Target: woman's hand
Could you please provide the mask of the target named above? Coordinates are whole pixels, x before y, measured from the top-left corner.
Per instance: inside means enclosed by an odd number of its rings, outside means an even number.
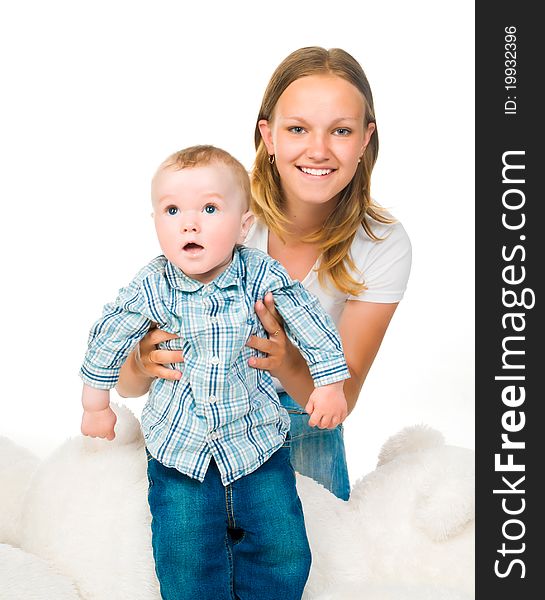
[[[246,345],[268,355],[264,357],[253,357],[249,359],[249,365],[254,368],[267,370],[275,377],[279,379],[285,391],[297,402],[303,407],[307,404],[309,398],[314,388],[314,384],[309,372],[307,364],[297,348],[290,342],[284,330],[281,317],[275,309],[273,296],[270,292],[265,295],[264,302],[258,301],[255,306],[256,313],[268,335],[267,339],[251,335]]]
[[[268,292],[265,296],[263,301],[257,301],[255,305],[255,311],[264,328],[268,335],[268,338],[261,338],[257,336],[251,336],[245,345],[268,355],[265,357],[251,357],[249,360],[249,365],[255,368],[269,371],[273,376],[278,377],[285,365],[286,358],[290,349],[291,343],[288,339],[283,328],[282,319],[276,310],[272,293]]]
[[[152,328],[142,339],[135,350],[135,364],[142,374],[154,378],[161,378],[169,380],[177,380],[181,378],[181,371],[165,367],[166,364],[183,362],[183,355],[182,351],[168,350],[157,349],[158,344],[165,341],[175,339],[179,336],[165,332],[157,328]]]
[[[183,355],[181,351],[161,350],[156,347],[160,343],[178,337],[153,327],[144,337],[139,344],[131,353],[122,367],[116,389],[119,395],[126,398],[141,396],[148,392],[153,378],[162,378],[172,380],[181,379],[181,372],[164,366],[165,364],[183,362]]]

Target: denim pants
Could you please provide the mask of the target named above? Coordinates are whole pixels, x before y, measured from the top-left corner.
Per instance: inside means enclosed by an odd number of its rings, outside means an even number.
[[[291,462],[296,471],[313,479],[322,485],[340,499],[349,500],[350,486],[347,467],[342,424],[334,429],[322,429],[308,426],[309,415],[287,393],[283,392],[279,396],[282,404],[289,414],[291,422],[290,429]]]
[[[295,486],[295,479],[287,442],[256,470],[225,487],[213,459],[202,483],[163,465],[148,454],[149,503],[152,516],[152,543],[156,570],[163,600],[300,600],[310,570],[311,556],[305,529],[302,507]]]

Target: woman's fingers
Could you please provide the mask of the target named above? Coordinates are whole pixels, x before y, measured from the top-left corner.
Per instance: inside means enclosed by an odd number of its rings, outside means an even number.
[[[181,372],[177,370],[171,369],[163,366],[159,364],[150,364],[147,369],[147,372],[152,373],[156,377],[162,379],[172,380],[173,381],[181,379]]]
[[[273,347],[273,345],[269,339],[265,338],[261,338],[252,334],[246,343],[246,345],[252,348],[264,353],[269,354]]]
[[[182,351],[168,350],[152,350],[149,354],[150,362],[158,364],[169,364],[174,363],[183,362],[183,355]]]
[[[283,325],[282,327],[281,319],[273,314],[267,305],[263,302],[258,300],[255,305],[256,312],[264,328],[269,335],[272,336],[284,335]],[[272,294],[268,293],[267,296],[270,295],[272,304],[272,309],[277,316],[278,314],[274,308],[274,303],[272,300]]]
[[[251,367],[269,371],[273,374],[282,365],[286,355],[288,340],[282,325],[282,320],[278,314],[274,306],[274,300],[270,291],[265,297],[264,301],[258,300],[255,305],[255,310],[258,317],[268,335],[268,338],[263,338],[253,335],[248,339],[246,345],[268,356],[264,357],[259,357],[253,356],[249,359],[248,363]]]
[[[248,363],[250,367],[263,370],[274,371],[282,362],[285,352],[285,346],[284,339],[280,340],[276,340],[273,338],[261,338],[257,336],[250,336],[246,345],[268,356],[262,357],[253,356],[249,358]]]
[[[183,362],[183,355],[182,351],[172,350],[164,350],[156,348],[158,344],[165,341],[175,339],[179,336],[161,330],[157,328],[152,328],[144,337],[137,346],[135,355],[136,363],[143,372],[148,376],[172,380],[179,380],[182,372],[165,367],[164,365],[169,364]]]
[[[283,321],[280,315],[276,309],[272,292],[268,292],[264,298],[264,304],[267,309],[278,323],[282,323]]]
[[[169,333],[155,327],[150,330],[144,339],[151,345],[154,346],[162,342],[169,340],[176,339],[179,335]]]
[[[262,370],[266,370],[270,371],[274,369],[276,365],[276,359],[269,357],[251,357],[248,362],[250,367]]]

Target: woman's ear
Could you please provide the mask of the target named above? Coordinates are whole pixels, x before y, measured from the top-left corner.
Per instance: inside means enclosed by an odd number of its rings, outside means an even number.
[[[372,136],[375,131],[376,128],[375,123],[369,123],[365,132],[363,144],[361,150],[361,154],[362,156],[364,152],[371,139]]]
[[[254,222],[255,218],[251,211],[247,211],[242,215],[241,220],[240,234],[239,236],[238,243],[243,244],[251,227]]]
[[[274,146],[272,138],[272,133],[270,125],[270,121],[266,119],[262,119],[258,121],[258,126],[264,143],[267,149],[268,155],[275,155]]]

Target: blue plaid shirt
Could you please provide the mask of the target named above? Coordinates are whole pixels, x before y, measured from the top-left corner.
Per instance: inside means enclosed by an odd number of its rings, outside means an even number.
[[[182,372],[182,379],[175,381],[154,379],[142,416],[142,427],[149,452],[160,462],[198,480],[203,481],[212,456],[216,460],[224,486],[258,468],[284,443],[289,427],[289,416],[280,403],[269,372],[250,368],[247,363],[250,357],[260,353],[244,345],[251,334],[265,336],[265,332],[254,311],[254,303],[269,291],[273,292],[276,308],[284,320],[286,333],[305,358],[316,386],[342,381],[350,377],[344,358],[341,341],[331,319],[320,306],[319,301],[298,282],[292,280],[280,264],[259,250],[239,246],[235,251],[231,265],[213,281],[205,284],[188,277],[163,256],[159,256],[141,270],[128,287],[122,288],[116,301],[105,306],[102,318],[96,322],[90,333],[88,349],[80,373],[84,382],[94,388],[109,389],[116,385],[121,367],[132,349],[155,322],[161,329],[181,336],[161,346],[183,351],[184,362],[170,365]]]

